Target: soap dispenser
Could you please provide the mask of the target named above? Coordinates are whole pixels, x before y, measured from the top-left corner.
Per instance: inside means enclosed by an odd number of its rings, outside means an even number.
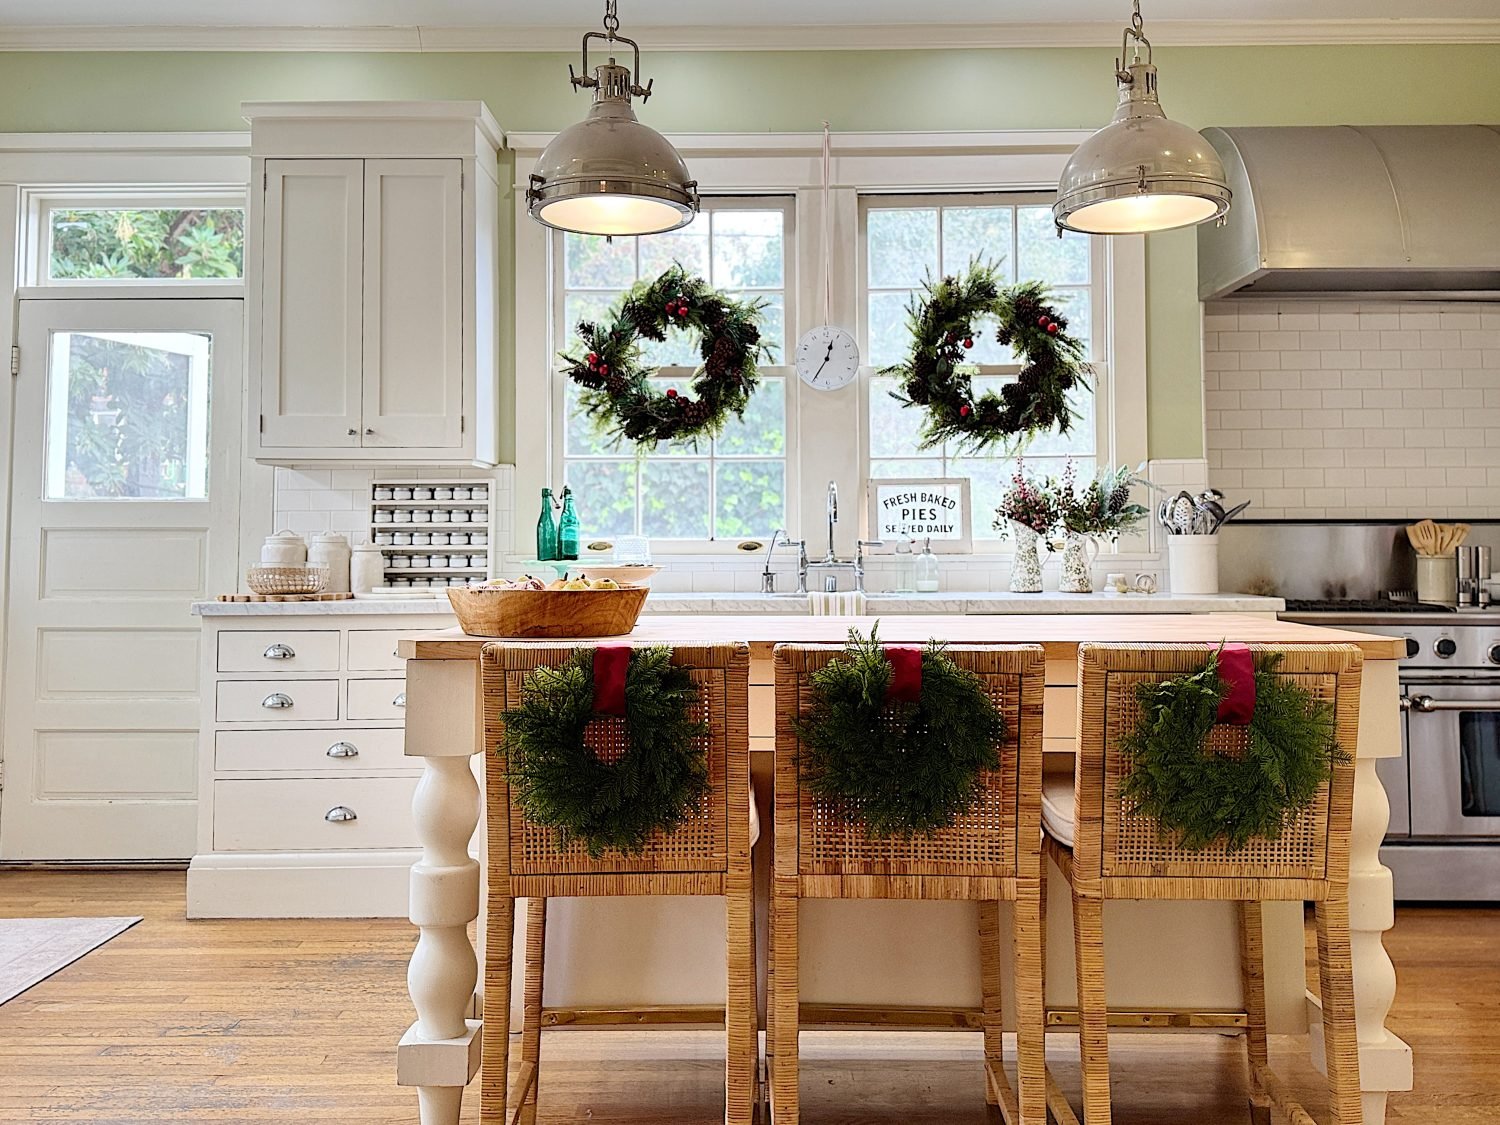
[[[929,537],[924,540],[924,549],[915,561],[915,588],[918,593],[936,593],[939,589],[939,572],[938,561],[932,551]]]
[[[895,549],[895,592],[899,594],[910,594],[916,591],[916,578],[914,546],[914,539],[904,539],[897,543]]]

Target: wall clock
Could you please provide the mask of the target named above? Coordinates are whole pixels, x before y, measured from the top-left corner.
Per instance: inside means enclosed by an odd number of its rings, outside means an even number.
[[[811,388],[819,390],[835,390],[849,385],[858,374],[860,356],[857,341],[846,331],[830,324],[809,329],[800,339],[795,353],[794,366],[802,382]]]

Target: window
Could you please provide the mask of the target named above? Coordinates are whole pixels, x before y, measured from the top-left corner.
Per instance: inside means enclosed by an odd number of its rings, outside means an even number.
[[[590,536],[644,535],[659,540],[701,541],[765,538],[786,525],[789,488],[788,414],[796,394],[787,377],[787,301],[792,215],[790,201],[725,199],[705,202],[702,215],[687,227],[663,235],[618,239],[557,233],[553,237],[553,351],[571,349],[579,321],[601,319],[634,283],[651,279],[675,262],[736,298],[764,303],[763,336],[774,356],[759,366],[763,378],[741,422],[732,420],[718,439],[697,445],[673,443],[640,457],[629,444],[615,449],[578,407],[579,387],[560,375],[555,376],[555,413],[563,481],[572,488]],[[685,386],[698,362],[695,337],[674,331],[662,344],[646,343],[644,361],[665,368],[658,377],[662,388]]]
[[[207,494],[210,362],[211,338],[202,333],[137,331],[54,331],[51,335],[47,437],[46,492],[48,499],[81,500],[106,499],[203,499]]]
[[[1098,392],[1105,391],[1108,362],[1102,313],[1106,305],[1097,295],[1104,276],[1105,241],[1071,233],[1057,239],[1048,199],[1035,194],[918,197],[866,196],[860,200],[863,238],[862,299],[866,356],[876,371],[903,359],[909,345],[908,308],[925,278],[960,272],[974,259],[994,263],[1007,283],[1034,279],[1048,282],[1074,333],[1086,342]],[[974,540],[997,539],[991,517],[1015,467],[1002,453],[964,457],[945,447],[918,450],[922,414],[890,397],[896,380],[876,374],[868,387],[869,477],[970,477]],[[1040,435],[1024,452],[1029,472],[1060,473],[1068,456],[1075,460],[1081,477],[1093,471],[1101,446],[1098,420],[1105,415],[1095,393],[1080,389],[1073,401],[1080,420],[1069,435]],[[993,323],[978,330],[973,353],[976,391],[993,390],[1019,373],[1018,358],[995,341]]]
[[[93,282],[158,282],[242,279],[244,260],[244,208],[237,206],[201,205],[137,206],[95,205],[88,199],[52,202],[43,209],[45,236],[44,261],[39,272],[42,283]]]

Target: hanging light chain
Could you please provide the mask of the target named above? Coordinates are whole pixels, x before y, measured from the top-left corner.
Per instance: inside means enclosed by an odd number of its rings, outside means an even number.
[[[620,23],[617,12],[617,0],[605,0],[605,12],[603,23],[608,40],[616,40]],[[1139,18],[1137,4],[1137,19]]]
[[[1144,23],[1140,7],[1140,0],[1133,0],[1133,9],[1129,26],[1123,30],[1121,52],[1117,62],[1117,80],[1126,86],[1132,83],[1132,75],[1125,63],[1130,40],[1135,39],[1132,64],[1140,62],[1140,48],[1143,44],[1146,49],[1146,62],[1150,65],[1152,56],[1152,44],[1144,33]]]

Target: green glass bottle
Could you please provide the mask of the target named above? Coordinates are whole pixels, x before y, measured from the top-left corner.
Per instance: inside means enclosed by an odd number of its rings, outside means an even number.
[[[536,533],[537,561],[548,561],[558,558],[558,529],[553,517],[554,499],[550,488],[542,488],[541,493],[541,510]]]
[[[562,495],[562,510],[558,530],[558,538],[559,558],[566,560],[575,560],[579,558],[580,540],[579,521],[570,487],[565,486]]]

